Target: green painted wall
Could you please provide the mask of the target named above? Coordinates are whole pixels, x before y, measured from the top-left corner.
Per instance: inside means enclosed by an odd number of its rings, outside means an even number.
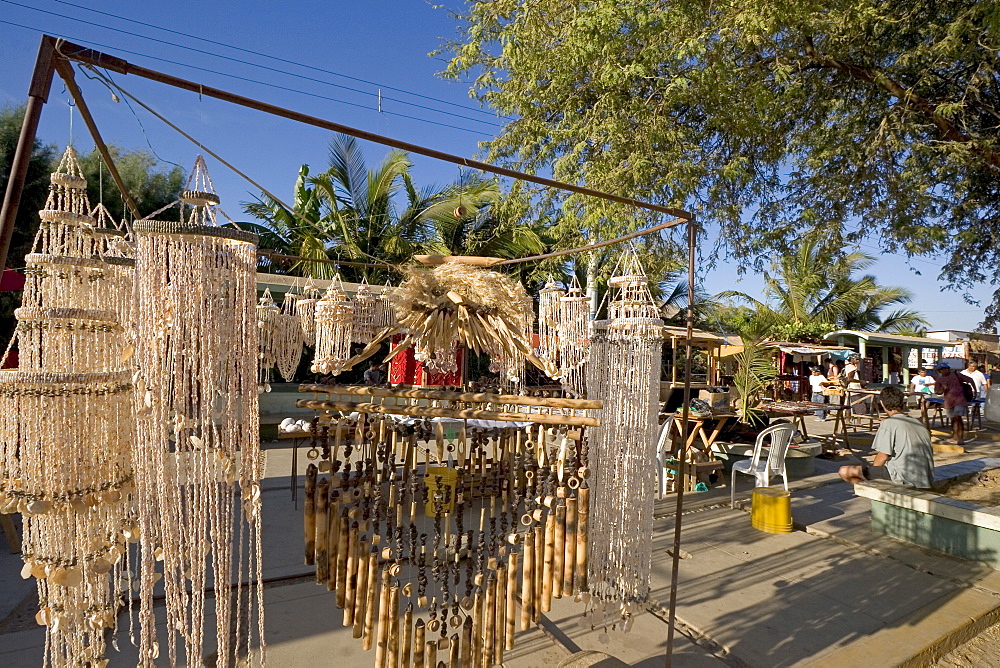
[[[872,500],[872,527],[875,531],[931,549],[965,559],[985,563],[1000,570],[1000,532],[990,529],[899,507]]]

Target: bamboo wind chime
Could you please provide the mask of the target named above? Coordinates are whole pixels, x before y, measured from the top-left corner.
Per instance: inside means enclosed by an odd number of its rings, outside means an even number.
[[[325,411],[313,421],[305,490],[304,535],[306,563],[316,566],[317,583],[326,585],[343,611],[342,621],[367,650],[373,648],[376,668],[420,666],[496,666],[513,646],[515,631],[527,629],[550,609],[552,599],[588,592],[589,467],[586,428],[600,423],[583,412],[602,407],[595,401],[423,390],[393,390],[369,387],[303,385],[300,390],[316,396],[297,405]],[[345,399],[359,394],[372,398],[368,404]]]
[[[0,371],[0,513],[21,512],[24,518],[23,575],[37,580],[40,609],[35,619],[46,627],[46,666],[105,666],[106,629],[115,628],[119,597],[130,597],[126,542],[138,536],[130,513],[133,478],[130,448],[133,438],[131,375],[122,324],[132,277],[125,260],[113,266],[100,257],[107,250],[95,228],[75,150],[69,147],[52,177],[49,193],[32,253],[26,256],[26,282],[22,307],[15,311],[20,351],[20,369]],[[117,296],[114,310],[105,306],[108,295]]]
[[[634,614],[644,609],[649,590],[655,469],[659,367],[662,344],[662,323],[649,292],[647,279],[634,256],[628,256],[623,272],[609,280],[609,288],[615,294],[608,306],[608,320],[596,323],[589,368],[588,388],[591,397],[604,399],[603,425],[592,432],[593,494],[591,568],[591,599],[587,614],[591,625],[629,631]]]
[[[258,328],[254,312],[256,235],[211,225],[218,200],[199,160],[181,200],[189,214],[180,221],[141,220],[136,222],[136,357],[139,369],[137,385],[137,483],[143,544],[140,585],[140,665],[153,666],[160,654],[154,614],[154,587],[160,576],[156,563],[160,559],[166,607],[167,652],[170,664],[202,662],[212,625],[218,665],[231,665],[249,650],[255,633],[263,656],[263,581],[261,577],[261,493],[262,459],[259,443],[257,379]],[[229,583],[241,581],[245,573],[253,584],[229,589]],[[209,606],[208,585],[215,587],[214,606]]]

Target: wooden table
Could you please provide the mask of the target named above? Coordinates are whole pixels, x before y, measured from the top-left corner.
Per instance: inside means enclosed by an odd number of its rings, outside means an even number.
[[[776,401],[762,403],[757,409],[767,412],[790,416],[798,423],[802,435],[805,440],[809,438],[805,420],[805,416],[814,414],[819,411],[834,413],[834,421],[833,442],[835,443],[839,436],[844,438],[846,444],[846,426],[845,413],[849,407],[845,404],[825,403],[806,401]]]
[[[939,407],[943,408],[944,400],[943,396],[924,393],[914,393],[920,395],[921,420],[929,431],[931,427],[930,409]],[[978,419],[980,428],[982,428],[982,405],[986,402],[982,399],[974,399],[968,402],[969,408],[966,417],[966,428],[970,430],[973,429],[974,423]],[[944,418],[942,417],[943,422],[942,428],[947,429],[948,425],[944,423]]]
[[[706,454],[710,453],[712,444],[716,441],[729,418],[736,417],[732,414],[712,414],[714,415],[701,417],[689,416],[688,420],[690,427],[684,450],[686,451],[692,448],[696,440],[700,436]],[[671,424],[671,430],[675,432],[678,439],[683,438],[684,431],[681,413],[672,415]],[[706,432],[705,424],[715,420],[715,424],[710,432]]]

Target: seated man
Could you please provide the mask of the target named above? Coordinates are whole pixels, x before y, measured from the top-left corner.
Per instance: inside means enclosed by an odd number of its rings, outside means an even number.
[[[889,416],[881,423],[872,445],[877,454],[871,466],[842,466],[838,472],[845,481],[855,484],[867,479],[888,479],[897,484],[920,489],[930,489],[933,481],[933,451],[929,432],[920,421],[905,414],[905,396],[900,389],[890,386],[881,390],[879,400]]]

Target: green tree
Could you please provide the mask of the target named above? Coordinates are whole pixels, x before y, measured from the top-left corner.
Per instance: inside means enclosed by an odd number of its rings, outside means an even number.
[[[818,341],[824,334],[838,328],[871,331],[896,331],[928,324],[917,311],[898,309],[884,315],[886,308],[910,302],[912,295],[906,288],[881,286],[872,274],[860,274],[875,261],[871,256],[860,252],[849,253],[830,264],[826,251],[814,235],[804,239],[796,252],[775,260],[770,271],[764,273],[765,293],[763,302],[743,292],[729,291],[720,294],[719,298],[737,298],[750,304],[754,309],[754,325],[763,329],[766,336],[791,341]]]
[[[792,249],[803,234],[820,227],[833,249],[870,234],[883,238],[886,250],[911,254],[946,251],[952,256],[940,275],[957,288],[983,281],[1000,284],[1000,86],[997,53],[1000,46],[1000,4],[978,0],[869,0],[722,2],[599,0],[583,4],[558,0],[497,0],[469,4],[458,39],[443,48],[452,57],[444,74],[457,78],[472,75],[475,96],[512,120],[487,148],[491,159],[533,170],[549,169],[559,179],[690,208],[721,224],[725,250],[763,265],[764,251]],[[601,218],[603,206],[568,198],[583,219],[581,230]],[[1000,290],[987,316],[1000,319]]]
[[[8,267],[19,269],[24,268],[24,256],[29,253],[40,222],[37,212],[43,208],[48,195],[49,177],[56,156],[55,147],[35,140],[21,199],[14,225],[13,233],[6,263]],[[5,190],[10,174],[10,169],[18,141],[24,113],[24,106],[4,106],[0,111],[0,180]],[[5,350],[15,325],[12,311],[20,305],[20,292],[0,293],[0,346]]]

